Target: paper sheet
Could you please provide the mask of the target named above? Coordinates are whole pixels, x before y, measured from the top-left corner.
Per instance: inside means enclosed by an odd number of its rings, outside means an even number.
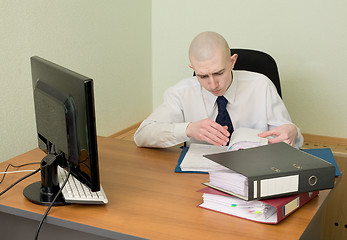
[[[232,150],[246,149],[248,148],[260,146],[268,144],[268,139],[259,137],[258,134],[262,132],[261,131],[256,129],[244,128],[237,128],[233,133],[231,137],[228,150]]]
[[[185,156],[182,162],[180,168],[181,166],[182,171],[206,171],[215,170],[226,169],[225,167],[218,164],[202,156],[204,155],[218,153],[227,151],[227,146],[223,147],[211,145],[203,144],[191,144],[188,151]]]
[[[237,128],[233,133],[231,137],[229,146],[218,146],[206,144],[200,144],[194,143],[190,145],[189,149],[184,158],[180,166],[182,171],[197,171],[206,172],[218,170],[225,170],[226,168],[202,156],[205,155],[219,153],[223,152],[249,148],[264,145],[268,143],[267,139],[258,137],[258,134],[262,132],[260,130],[245,128]]]

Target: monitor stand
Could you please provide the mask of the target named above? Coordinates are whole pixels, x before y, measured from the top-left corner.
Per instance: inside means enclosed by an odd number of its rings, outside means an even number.
[[[60,189],[58,181],[57,168],[59,160],[63,157],[62,156],[51,153],[42,159],[40,167],[41,169],[41,181],[35,182],[27,186],[23,191],[24,196],[33,203],[41,205],[50,205],[53,200]],[[66,205],[64,198],[61,193],[54,202],[54,206]]]

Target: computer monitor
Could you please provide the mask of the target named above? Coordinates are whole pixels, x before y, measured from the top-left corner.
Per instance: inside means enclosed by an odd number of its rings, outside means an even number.
[[[35,203],[43,205],[49,205],[56,195],[59,190],[59,186],[57,172],[57,165],[66,169],[71,167],[71,174],[93,191],[100,190],[97,143],[93,88],[93,80],[42,58],[34,56],[31,60],[32,81],[37,131],[39,148],[47,154],[41,161],[41,181],[33,183],[26,187],[23,192],[26,198]],[[59,196],[54,205],[61,205],[65,204],[63,196]]]

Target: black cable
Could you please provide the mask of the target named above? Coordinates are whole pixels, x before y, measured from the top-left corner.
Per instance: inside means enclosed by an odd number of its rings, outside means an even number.
[[[0,196],[2,195],[9,190],[14,186],[23,180],[35,174],[40,171],[40,168],[31,173],[21,178],[7,188],[2,192],[1,191]]]
[[[48,213],[54,204],[58,196],[61,194],[62,190],[67,182],[71,174],[71,168],[69,164],[69,169],[68,174],[61,187],[60,188],[60,189],[47,209],[40,222],[36,233],[35,240],[37,240],[42,226],[44,221],[46,218],[48,214]]]
[[[11,164],[8,164],[5,170],[2,178],[0,182],[1,185],[2,183],[3,182],[6,175],[6,173],[10,166],[15,168],[19,168],[24,166],[36,164],[40,164],[40,162],[31,162],[33,163],[28,163],[20,165],[14,165],[10,163]]]

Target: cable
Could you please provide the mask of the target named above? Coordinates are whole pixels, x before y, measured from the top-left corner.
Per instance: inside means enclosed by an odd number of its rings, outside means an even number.
[[[62,190],[67,182],[71,174],[71,168],[69,164],[69,169],[68,174],[61,187],[60,188],[60,189],[47,209],[40,222],[36,233],[35,240],[37,240],[42,226],[44,221],[46,218],[48,214],[48,213],[54,204],[58,196],[61,194]]]
[[[36,164],[40,164],[40,162],[31,162],[33,163],[28,163],[20,165],[18,165],[8,164],[3,174],[4,174],[0,182],[0,184],[2,183],[6,175],[7,172],[8,174],[7,170],[8,170],[10,166],[15,168],[19,168],[24,166]]]
[[[0,172],[0,175],[10,174],[14,173],[29,172],[33,172],[37,170],[19,170],[17,171],[12,171]]]
[[[38,169],[31,173],[21,178],[7,188],[2,192],[0,193],[0,197],[1,196],[6,192],[12,188],[14,186],[23,180],[35,174],[40,171],[40,168],[38,168]]]

